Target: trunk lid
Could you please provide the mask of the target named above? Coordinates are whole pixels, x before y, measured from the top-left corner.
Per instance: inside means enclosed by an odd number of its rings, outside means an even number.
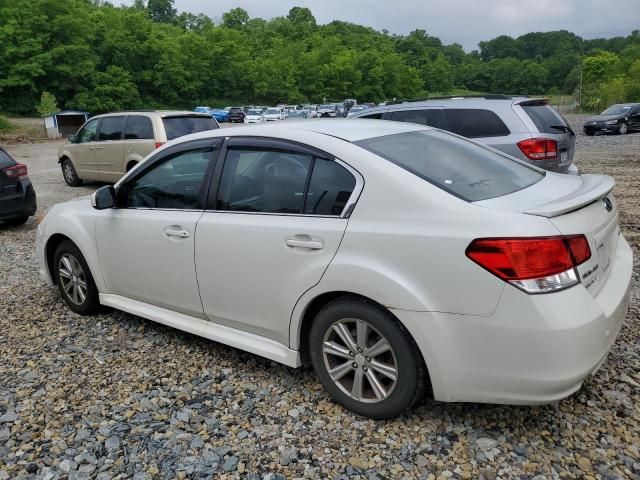
[[[480,206],[538,216],[546,217],[562,235],[583,234],[587,237],[591,252],[591,258],[579,266],[578,270],[582,283],[589,292],[595,296],[606,280],[616,250],[620,232],[618,224],[618,209],[617,204],[611,192],[615,182],[611,177],[602,175],[585,175],[577,176],[548,173],[543,180],[521,191],[508,195],[475,203]]]

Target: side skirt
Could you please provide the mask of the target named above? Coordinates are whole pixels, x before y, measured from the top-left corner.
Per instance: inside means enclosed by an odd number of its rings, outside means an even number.
[[[267,358],[294,368],[301,366],[301,362],[299,352],[288,348],[276,341],[237,329],[215,323],[121,296],[101,293],[99,299],[101,304],[123,311],[193,334]]]

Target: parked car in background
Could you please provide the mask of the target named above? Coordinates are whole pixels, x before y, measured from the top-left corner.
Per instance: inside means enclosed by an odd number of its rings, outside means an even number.
[[[264,114],[262,110],[260,109],[250,109],[246,114],[245,119],[245,123],[261,123],[265,121]]]
[[[548,104],[548,99],[500,95],[487,95],[475,97],[446,97],[414,102],[393,102],[386,105],[355,113],[352,118],[380,119],[416,123],[435,127],[452,132],[490,146],[541,168],[555,172],[576,174],[578,170],[573,161],[575,149],[575,134],[564,118]]]
[[[369,109],[369,107],[365,105],[358,105],[353,107],[348,111],[347,116],[347,117],[351,117],[358,113]]]
[[[309,118],[309,112],[306,110],[293,110],[295,111],[290,111],[287,117],[287,120],[292,119],[305,119]]]
[[[591,135],[598,133],[612,133],[625,134],[632,131],[640,131],[640,103],[627,103],[625,104],[616,104],[611,106],[600,114],[589,118],[584,122],[583,129],[586,135]]]
[[[212,109],[211,114],[216,121],[220,123],[228,122],[229,120],[229,113],[227,110],[221,109]]]
[[[318,115],[318,105],[314,104],[305,104],[307,105],[303,105],[303,109],[309,111],[310,117],[311,118],[316,118]]]
[[[217,122],[209,113],[170,111],[133,111],[106,114],[93,117],[84,124],[75,135],[70,135],[67,143],[58,150],[58,158],[65,182],[71,186],[78,186],[85,180],[115,182],[126,172],[143,160],[152,151],[169,141],[188,134],[220,128]]]
[[[27,221],[29,217],[35,215],[37,208],[36,194],[28,174],[27,166],[19,163],[8,154],[4,149],[0,148],[0,223],[7,225],[14,226],[23,224]]]
[[[344,108],[347,110],[349,110],[358,105],[358,103],[356,99],[345,99],[345,101],[343,103]]]
[[[234,123],[243,123],[246,115],[243,107],[232,107],[229,111],[229,122]]]
[[[312,365],[320,381],[338,402],[361,415],[382,419],[404,412],[428,392],[438,401],[531,404],[553,402],[572,394],[605,360],[621,328],[628,307],[633,267],[632,251],[619,230],[613,178],[601,175],[573,176],[547,172],[495,150],[445,131],[409,123],[355,120],[326,120],[209,131],[189,136],[158,150],[114,186],[104,186],[88,197],[52,206],[36,230],[36,249],[41,277],[57,287],[63,300],[77,314],[91,314],[102,304],[248,351],[292,367]]]
[[[198,106],[194,108],[194,112],[202,113],[206,113],[211,114],[212,112],[212,108],[207,106]]]
[[[337,113],[337,108],[335,104],[323,104],[318,107],[318,116],[321,117],[327,118],[328,117],[336,117]]]
[[[268,108],[264,113],[264,117],[265,121],[278,121],[282,120],[286,117],[285,116],[282,109],[273,107],[272,108]]]

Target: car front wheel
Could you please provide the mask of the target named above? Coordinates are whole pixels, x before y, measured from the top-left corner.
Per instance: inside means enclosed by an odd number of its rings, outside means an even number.
[[[627,134],[628,132],[628,124],[625,122],[621,122],[618,126],[618,133],[622,135]]]
[[[64,241],[58,246],[54,255],[54,260],[53,264],[55,277],[61,294],[64,300],[73,311],[80,314],[86,315],[96,312],[99,306],[99,298],[98,291],[90,271],[82,254],[75,244],[70,241]]]
[[[419,351],[409,333],[389,312],[367,301],[353,297],[344,297],[326,305],[317,315],[312,326],[309,338],[310,355],[314,369],[323,385],[339,403],[360,415],[378,419],[393,417],[410,408],[423,394],[427,378],[426,369]]]

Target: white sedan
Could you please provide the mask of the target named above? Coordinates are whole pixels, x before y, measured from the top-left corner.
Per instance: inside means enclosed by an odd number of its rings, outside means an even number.
[[[269,108],[265,111],[264,116],[264,118],[266,122],[273,121],[278,121],[282,120],[286,117],[285,116],[282,109],[277,108]]]
[[[260,123],[265,122],[265,120],[264,111],[260,109],[249,109],[245,116],[245,118],[244,122],[247,123]]]
[[[113,186],[103,186],[93,196],[53,206],[37,229],[37,247],[42,277],[56,286],[72,311],[87,315],[103,304],[293,366],[312,365],[324,386],[338,402],[362,415],[381,419],[399,414],[429,392],[436,400],[528,404],[556,401],[573,393],[604,360],[621,327],[627,309],[633,254],[619,230],[617,205],[612,195],[613,179],[598,175],[570,176],[543,171],[491,149],[449,133],[413,124],[371,120],[331,120],[209,131],[183,137],[155,151]]]

